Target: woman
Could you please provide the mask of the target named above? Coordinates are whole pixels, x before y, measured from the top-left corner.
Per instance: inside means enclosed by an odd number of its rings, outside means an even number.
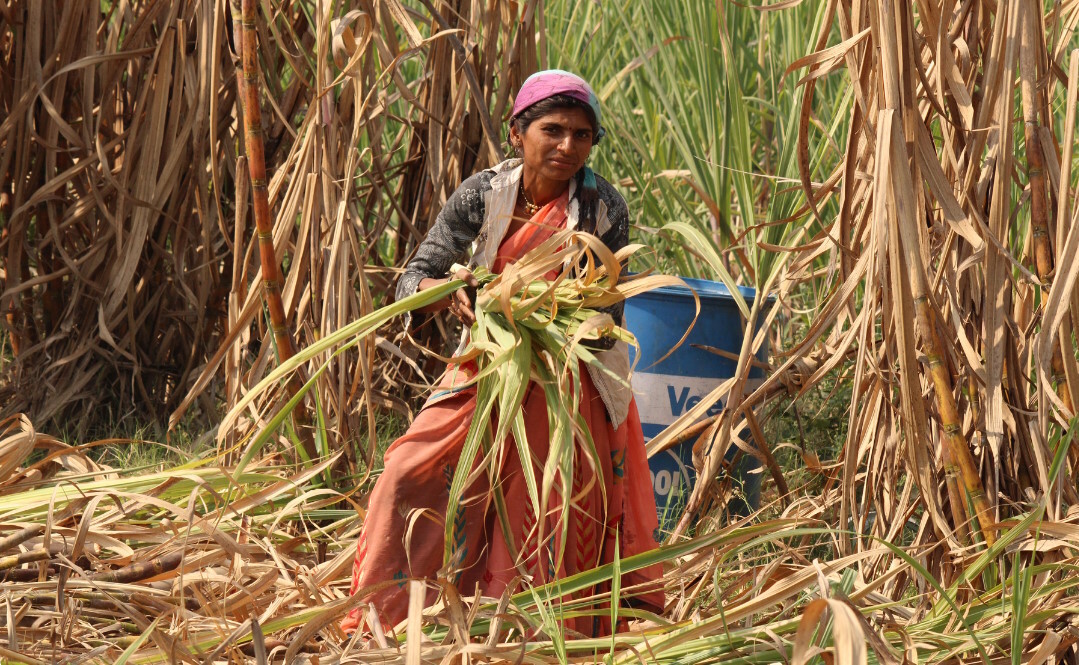
[[[468,248],[473,244],[470,267],[483,266],[497,273],[564,227],[594,233],[614,252],[628,244],[628,211],[624,200],[606,180],[596,177],[584,163],[603,135],[598,99],[584,80],[565,71],[549,70],[528,77],[515,100],[509,135],[518,157],[467,178],[451,196],[397,285],[398,299],[456,278],[477,286],[470,269],[459,268],[450,276],[451,265],[465,261]],[[595,469],[580,457],[573,484],[569,511],[551,510],[544,528],[538,529],[515,445],[511,444],[498,481],[511,513],[512,543],[508,543],[489,502],[486,475],[469,487],[454,520],[454,581],[462,595],[498,596],[524,578],[532,587],[613,561],[616,548],[622,558],[655,548],[656,510],[637,409],[626,383],[590,366],[581,375],[581,414],[588,426],[602,464]],[[445,515],[449,486],[476,407],[475,387],[467,385],[476,368],[467,362],[448,371],[407,432],[386,450],[385,468],[372,493],[354,564],[352,590],[375,586],[369,597],[382,625],[393,625],[407,616],[407,578],[434,578],[443,565]],[[529,449],[541,470],[549,439],[544,391],[534,384],[528,389],[523,406]],[[635,601],[658,611],[663,605],[659,566],[623,576],[622,587],[652,582]],[[595,354],[613,374],[629,379],[628,349],[605,338]],[[448,309],[468,328],[475,320],[468,296],[461,290],[426,310]],[[567,627],[587,635],[609,630],[603,622],[587,617],[566,622]],[[347,632],[357,629],[362,616],[357,608],[341,624]],[[563,513],[571,521],[563,544],[561,540]],[[621,322],[621,303],[609,311]],[[538,542],[539,531],[558,538]],[[432,603],[438,590],[431,590],[427,601]]]

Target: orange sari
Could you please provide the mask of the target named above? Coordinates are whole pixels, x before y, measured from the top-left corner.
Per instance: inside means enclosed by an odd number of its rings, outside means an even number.
[[[515,444],[508,445],[500,483],[510,515],[513,547],[509,546],[490,501],[487,475],[483,474],[465,493],[480,500],[464,501],[454,517],[456,544],[465,566],[456,585],[462,595],[501,596],[511,584],[519,592],[521,570],[531,575],[530,585],[536,586],[611,562],[617,546],[622,558],[656,548],[654,533],[658,522],[637,405],[631,403],[627,420],[615,428],[587,371],[582,368],[580,413],[588,426],[602,465],[595,470],[578,451],[566,541],[537,543],[537,523]],[[475,386],[462,386],[475,372],[474,364],[449,369],[434,394],[405,433],[385,452],[384,469],[372,492],[353,567],[352,591],[391,580],[400,581],[367,596],[385,627],[401,622],[407,614],[409,578],[434,578],[443,562],[445,512],[450,484],[476,408]],[[565,226],[568,193],[546,205],[501,244],[492,270],[497,273]],[[522,409],[535,468],[540,476],[549,445],[548,417],[543,389],[534,383],[527,390]],[[623,575],[622,589],[643,584],[636,604],[662,609],[661,567],[657,565]],[[587,636],[610,632],[609,620],[587,616],[565,620],[565,627]],[[551,497],[553,506],[543,532],[561,538],[559,497]],[[341,624],[345,632],[359,628],[362,612],[356,607]],[[573,598],[584,598],[601,589],[573,593]],[[437,599],[437,589],[430,590],[428,605]],[[564,552],[560,561],[552,554],[560,549]]]

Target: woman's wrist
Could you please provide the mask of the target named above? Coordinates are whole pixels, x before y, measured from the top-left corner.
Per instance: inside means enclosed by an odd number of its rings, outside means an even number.
[[[417,292],[442,285],[452,280],[462,280],[468,288],[455,290],[446,297],[416,311],[424,313],[434,313],[448,308],[455,317],[467,326],[471,326],[475,322],[474,305],[473,301],[475,290],[479,285],[475,277],[468,268],[457,266],[452,274],[444,278],[425,277],[417,284]]]
[[[417,293],[438,286],[447,282],[449,278],[440,278],[426,277],[421,279],[417,287]],[[432,313],[440,311],[448,307],[449,301],[446,297],[419,309],[417,311],[424,313]]]
[[[449,278],[441,278],[425,277],[418,283],[417,292],[436,287],[447,282]]]

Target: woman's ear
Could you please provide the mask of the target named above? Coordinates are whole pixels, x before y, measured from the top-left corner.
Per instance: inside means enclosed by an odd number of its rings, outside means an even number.
[[[514,150],[519,151],[521,147],[521,138],[516,122],[511,122],[509,132],[509,141],[511,146]]]

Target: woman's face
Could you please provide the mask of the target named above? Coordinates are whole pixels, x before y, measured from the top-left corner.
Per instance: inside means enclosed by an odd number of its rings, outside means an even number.
[[[516,126],[511,127],[511,139],[514,144],[520,146],[525,167],[529,172],[545,179],[562,182],[568,181],[585,164],[593,145],[593,131],[587,115],[582,108],[570,108],[556,109],[535,120],[528,126],[523,134],[518,132]]]

